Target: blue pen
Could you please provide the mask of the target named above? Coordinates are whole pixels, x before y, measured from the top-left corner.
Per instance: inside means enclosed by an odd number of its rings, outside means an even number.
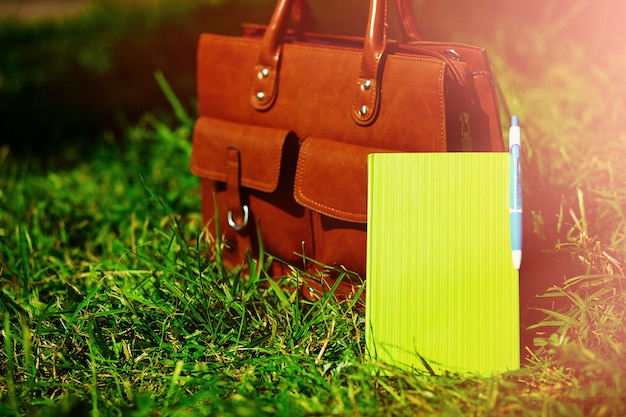
[[[509,135],[510,167],[510,232],[512,256],[513,265],[516,270],[520,269],[522,254],[522,200],[521,177],[521,133],[517,116],[512,116],[512,120]]]

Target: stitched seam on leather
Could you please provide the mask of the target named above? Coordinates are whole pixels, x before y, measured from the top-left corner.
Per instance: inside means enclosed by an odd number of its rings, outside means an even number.
[[[270,181],[263,181],[245,178],[242,172],[241,185],[249,188],[253,188],[265,192],[270,192],[275,191],[279,181],[282,152],[285,141],[289,131],[285,130],[277,130],[271,141],[274,145],[273,160],[271,164],[272,168],[270,172]],[[227,178],[227,173],[216,170],[203,168],[202,164],[198,162],[196,158],[192,158],[190,166],[192,173],[198,177],[202,177],[221,182],[226,182]],[[207,119],[206,123],[206,129],[210,129],[211,123]],[[207,138],[206,134],[200,137]],[[197,145],[194,147],[199,147],[202,145]]]
[[[441,67],[439,72],[438,83],[439,98],[440,112],[443,117],[441,117],[441,127],[440,131],[441,145],[441,150],[446,151],[445,122],[445,103],[443,91],[443,83],[445,71],[445,64],[442,66],[440,61],[434,61],[429,59],[423,60],[419,58],[407,56],[397,56],[393,55],[387,58],[399,61],[414,62],[418,60],[423,64],[427,64],[439,66]]]
[[[341,213],[345,216],[360,216],[358,217],[367,216],[367,213],[354,212],[342,210],[315,201],[305,195],[302,190],[302,184],[305,173],[305,169],[307,165],[305,162],[308,155],[307,151],[309,147],[310,138],[304,141],[301,151],[302,159],[302,165],[298,164],[298,168],[303,167],[297,170],[297,180],[296,178],[297,185],[296,190],[297,192],[296,199],[300,198],[305,202],[312,206],[317,211],[320,207],[340,214],[338,215],[330,215],[322,212],[321,214],[341,220],[351,222],[357,222],[362,221],[346,217],[340,217]]]
[[[385,1],[384,6],[384,19],[385,25],[383,26],[386,26],[386,22],[388,22],[388,3],[389,2]],[[386,44],[387,40],[387,30],[383,30],[383,44],[387,45]]]
[[[276,87],[280,62],[282,51],[282,46],[279,46],[272,58],[271,63],[264,65],[259,58],[254,67],[254,72],[252,82],[251,100],[254,108],[258,110],[268,110],[273,104],[277,97],[277,87]],[[268,68],[270,72],[267,78],[259,78],[258,73],[264,68]],[[255,97],[258,92],[263,92],[267,94],[267,97],[260,101]],[[261,45],[261,50],[263,47],[262,41],[253,39],[256,43]]]
[[[282,149],[288,132],[284,131],[278,131],[273,139],[283,139],[274,146],[274,155],[271,173],[271,179],[268,183],[272,185],[271,186],[273,192],[276,188],[279,180],[280,172],[281,159]],[[245,181],[246,187],[254,188],[258,189],[262,191],[266,191],[268,182],[266,182],[255,180],[242,178],[242,185]]]
[[[274,102],[276,98],[277,92],[276,86],[278,75],[279,62],[281,58],[282,51],[282,47],[279,47],[275,54],[274,53],[273,61],[271,65],[271,79],[269,85],[269,89],[270,97],[268,97],[268,104]]]
[[[369,100],[369,107],[371,111],[367,114],[359,118],[360,121],[367,122],[372,121],[380,109],[378,108],[380,101],[381,88],[380,84],[382,81],[382,76],[380,73],[380,66],[386,48],[387,36],[387,31],[383,28],[383,37],[382,41],[384,46],[378,57],[376,57],[373,70],[373,84],[370,89],[367,99]],[[388,22],[388,2],[385,0],[384,5],[383,21]],[[360,90],[360,85],[357,85],[357,97]],[[353,111],[358,110],[353,105]],[[361,80],[362,76],[358,79]]]
[[[359,76],[357,80],[356,87],[356,93],[353,100],[352,108],[352,112],[357,115],[357,119],[363,122],[367,122],[372,119],[378,110],[375,106],[378,101],[377,97],[380,93],[379,78],[377,73],[378,71],[378,66],[377,64],[374,76],[373,83],[368,93],[366,93],[368,102],[370,111],[366,116],[358,116],[358,110],[359,112],[358,105],[359,99],[362,95],[360,94],[361,90],[361,82],[366,79],[362,75],[361,71],[362,67],[362,64],[360,64],[359,69]]]
[[[440,100],[440,111],[442,116],[441,119],[441,149],[446,152],[445,121],[446,114],[445,111],[445,104],[443,90],[444,86],[443,85],[445,65],[441,67],[439,79],[439,90],[441,93],[439,94]]]

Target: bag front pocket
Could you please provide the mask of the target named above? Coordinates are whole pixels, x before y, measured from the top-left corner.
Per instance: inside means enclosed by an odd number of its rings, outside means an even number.
[[[239,171],[240,182],[241,186],[269,193],[276,190],[280,176],[283,147],[289,132],[284,130],[233,123],[206,117],[198,119],[195,127],[191,159],[191,171],[195,176],[225,183],[229,181],[228,155],[230,150],[238,150],[240,154]]]
[[[218,216],[219,230],[224,243],[224,256],[228,266],[233,266],[245,259],[245,252],[249,250],[256,256],[260,246],[257,236],[257,226],[262,233],[264,250],[288,262],[299,261],[295,252],[301,252],[302,240],[311,241],[310,221],[304,208],[293,199],[293,181],[298,151],[298,140],[293,134],[286,130],[240,124],[211,118],[200,118],[195,126],[191,161],[191,172],[202,179],[203,216],[206,223]]]
[[[339,263],[365,277],[367,205],[367,158],[369,154],[390,151],[317,138],[307,138],[301,146],[298,158],[294,193],[296,201],[312,211],[314,246],[314,252],[317,260],[330,265]]]

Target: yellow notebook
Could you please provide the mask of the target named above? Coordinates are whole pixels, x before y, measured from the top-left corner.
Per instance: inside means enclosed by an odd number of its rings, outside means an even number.
[[[519,368],[519,298],[518,271],[514,269],[511,256],[509,216],[509,153],[398,153],[394,154],[373,154],[369,156],[368,233],[366,304],[366,336],[369,353],[375,359],[393,365],[441,373],[446,371],[487,376]]]

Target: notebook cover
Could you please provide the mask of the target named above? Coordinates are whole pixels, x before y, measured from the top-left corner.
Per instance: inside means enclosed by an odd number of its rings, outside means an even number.
[[[509,218],[509,153],[398,153],[394,154],[373,154],[369,156],[368,230],[366,324],[366,338],[369,352],[373,358],[393,365],[432,371],[438,374],[447,371],[487,376],[519,368],[519,299],[518,272],[512,267]]]

